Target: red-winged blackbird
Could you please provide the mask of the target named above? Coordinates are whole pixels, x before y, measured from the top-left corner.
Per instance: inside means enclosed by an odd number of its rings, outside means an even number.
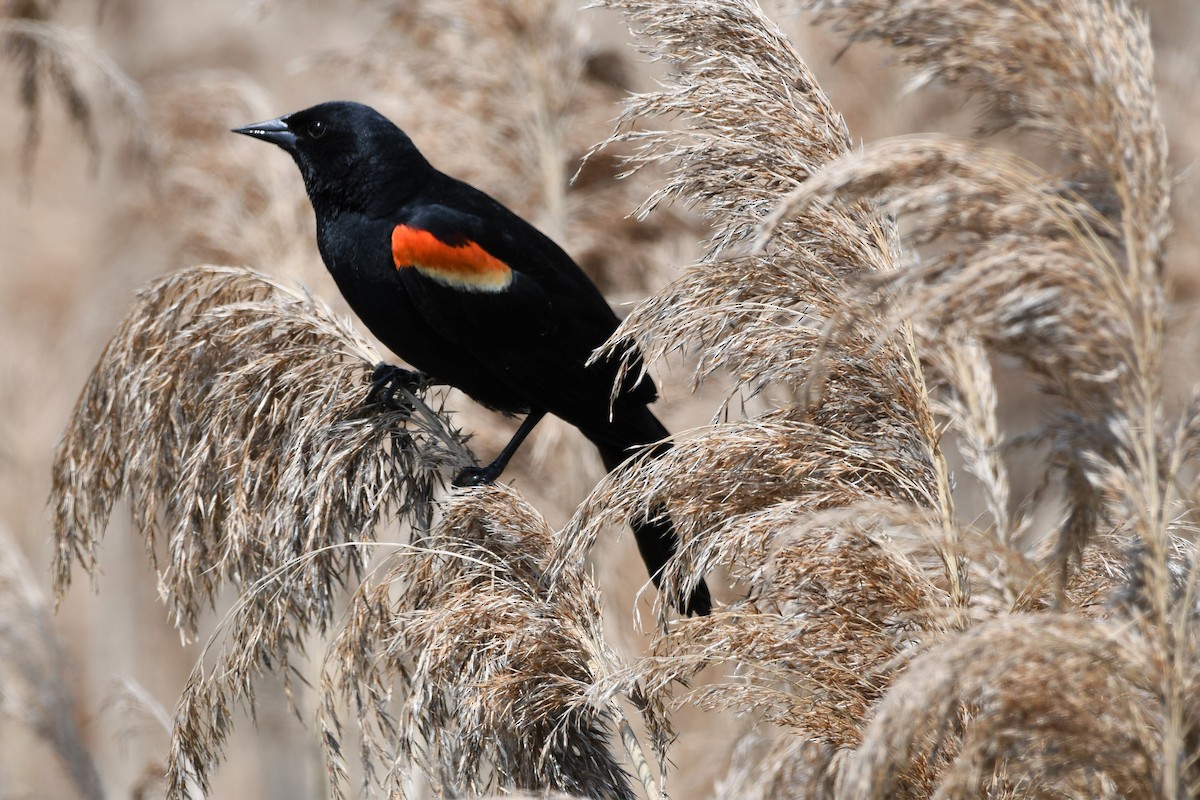
[[[485,406],[509,414],[528,414],[514,437],[491,465],[461,471],[455,485],[487,483],[498,477],[521,442],[547,412],[577,426],[599,450],[606,468],[611,471],[636,449],[663,440],[669,434],[647,407],[658,395],[652,381],[633,368],[612,400],[619,359],[607,358],[588,364],[589,357],[613,332],[619,322],[596,287],[562,249],[526,221],[484,193],[433,168],[401,129],[369,107],[349,102],[331,102],[234,131],[279,145],[296,160],[315,211],[319,252],[343,295],[368,328],[395,353],[435,381],[457,387]],[[631,524],[642,556],[654,583],[679,541],[669,521],[660,513]],[[372,393],[389,399],[397,384],[422,379],[406,370],[380,365]],[[673,603],[687,614],[709,614],[712,599],[702,579],[686,600]]]

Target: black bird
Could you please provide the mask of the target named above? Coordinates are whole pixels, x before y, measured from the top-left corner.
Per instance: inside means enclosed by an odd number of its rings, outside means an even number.
[[[527,414],[512,440],[489,466],[464,469],[455,479],[455,485],[487,484],[499,476],[520,444],[547,412],[575,425],[598,448],[607,470],[612,470],[637,449],[664,439],[669,433],[647,407],[658,395],[652,380],[632,370],[612,399],[620,362],[612,357],[588,364],[591,353],[613,333],[619,321],[596,287],[565,252],[533,226],[483,192],[432,167],[402,130],[370,107],[350,102],[330,102],[233,131],[279,145],[296,161],[315,212],[319,250],[326,265],[352,309],[381,341],[431,380],[456,387],[487,407],[512,415]],[[670,522],[660,514],[631,524],[640,552],[657,587],[663,566],[679,544]],[[425,376],[380,364],[371,393],[388,401],[396,386],[415,383]],[[709,614],[712,599],[702,579],[688,598],[673,598],[673,604],[687,614]]]

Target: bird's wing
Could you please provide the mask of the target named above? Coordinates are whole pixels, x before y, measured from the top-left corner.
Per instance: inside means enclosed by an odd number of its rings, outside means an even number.
[[[606,339],[618,322],[599,292],[560,248],[523,220],[493,201],[486,207],[470,210],[429,203],[411,211],[391,230],[392,260],[428,322],[451,341],[488,334],[499,337],[556,336],[568,338],[562,344],[588,353]]]
[[[424,204],[408,213],[392,232],[393,261],[423,320],[444,338],[469,351],[492,370],[495,377],[525,395],[531,405],[541,406],[575,423],[574,417],[597,421],[608,418],[608,404],[616,372],[615,364],[584,365],[591,354],[615,330],[618,320],[597,289],[562,250],[537,230],[488,198],[489,204],[480,208]],[[653,399],[653,384],[647,383],[643,402]]]
[[[500,293],[512,288],[516,278],[513,268],[479,243],[478,229],[482,227],[479,218],[441,207],[424,208],[392,229],[391,240],[393,262],[398,270],[411,269],[437,284],[466,293]]]

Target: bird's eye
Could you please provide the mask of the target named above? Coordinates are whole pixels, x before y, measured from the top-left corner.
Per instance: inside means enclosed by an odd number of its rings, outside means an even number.
[[[308,124],[306,131],[310,139],[320,139],[325,135],[328,129],[326,125],[321,120],[314,120]]]

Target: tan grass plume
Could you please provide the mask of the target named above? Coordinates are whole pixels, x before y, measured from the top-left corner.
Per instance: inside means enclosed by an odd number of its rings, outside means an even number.
[[[42,134],[46,95],[57,96],[79,136],[95,158],[101,149],[101,124],[96,110],[116,112],[115,116],[127,123],[128,133],[136,139],[142,135],[139,124],[143,113],[141,88],[96,44],[85,29],[66,27],[54,20],[60,3],[55,0],[15,0],[0,7],[0,57],[11,63],[17,73],[19,100],[26,114],[23,147],[23,169],[29,178]]]
[[[371,369],[380,358],[364,340],[307,295],[243,268],[197,267],[159,280],[142,293],[101,357],[82,395],[56,458],[51,502],[55,513],[57,591],[66,591],[76,561],[95,576],[96,549],[116,500],[128,495],[135,529],[143,536],[174,625],[186,636],[195,636],[201,618],[228,583],[241,595],[225,624],[215,669],[200,663],[178,708],[172,762],[181,781],[193,769],[203,785],[229,726],[227,716],[235,703],[252,701],[251,678],[261,669],[278,669],[289,679],[289,654],[332,623],[337,592],[362,573],[368,554],[355,544],[372,540],[382,523],[397,518],[422,531],[432,522],[434,490],[441,485],[442,471],[471,459],[461,440],[420,397],[404,394],[413,411],[381,411],[364,403]]]
[[[907,750],[863,740],[862,718],[904,702],[927,664],[1022,623],[1012,612],[1057,606],[1081,613],[1081,658],[1107,663],[1101,643],[1136,627],[1128,661],[1143,671],[1127,680],[1162,699],[1151,713],[1121,702],[1123,683],[1071,679],[1071,660],[1053,663],[1055,685],[1101,695],[1125,731],[1148,725],[1159,732],[1136,742],[1155,771],[1148,784],[1176,797],[1194,785],[1188,689],[1192,684],[1194,562],[1186,528],[1170,521],[1183,509],[1171,486],[1190,449],[1162,419],[1158,361],[1163,328],[1162,264],[1168,194],[1165,140],[1156,110],[1147,27],[1127,3],[1110,0],[968,4],[866,1],[794,3],[836,22],[852,38],[879,38],[930,77],[975,92],[999,122],[1050,135],[1069,165],[1058,175],[983,144],[924,136],[885,140],[853,152],[843,124],[775,24],[754,3],[712,0],[694,3],[615,2],[670,70],[661,90],[632,100],[621,137],[640,146],[639,157],[673,171],[647,207],[675,198],[698,205],[714,222],[706,259],[630,316],[620,332],[654,360],[680,348],[697,356],[696,380],[723,369],[751,390],[773,385],[792,389],[792,396],[766,393],[768,413],[684,438],[673,453],[611,479],[588,502],[571,529],[585,545],[600,521],[661,506],[686,541],[673,580],[725,565],[745,592],[704,627],[679,621],[635,673],[651,676],[656,701],[668,702],[668,686],[712,663],[735,664],[746,679],[689,692],[706,703],[754,710],[829,748],[778,746],[772,774],[808,770],[812,792],[873,785],[874,797],[1012,791],[1040,780],[1060,794],[1131,785],[1112,743],[1098,743],[1091,763],[1081,750],[1054,755],[1051,728],[1012,714],[1019,704],[979,705],[966,684],[944,683],[923,702],[949,711],[915,727],[911,715],[878,716],[868,736],[910,735],[935,745]],[[1056,402],[1053,420],[1039,435],[1068,508],[1049,552],[1028,538],[1027,506],[1014,513],[987,352],[1016,356]],[[982,487],[990,519],[978,527],[957,520],[939,444],[941,426],[955,429],[966,465]],[[1009,657],[1042,664],[1028,651],[998,649],[990,662],[981,643],[975,667],[995,686]],[[1024,747],[1045,754],[1018,769],[1010,763]],[[853,715],[821,714],[826,697]],[[1088,723],[1064,708],[1062,726]],[[838,620],[842,612],[869,626],[861,630]]]
[[[327,655],[323,724],[332,773],[345,775],[338,744],[344,739],[336,704],[340,696],[355,710],[368,778],[394,793],[407,785],[409,765],[416,765],[439,791],[462,795],[513,789],[560,791],[593,798],[634,798],[627,776],[611,750],[618,729],[649,792],[653,781],[619,704],[597,701],[590,692],[598,679],[616,672],[620,663],[602,634],[599,595],[582,561],[552,577],[548,570],[559,546],[555,532],[513,489],[495,485],[457,493],[445,504],[444,515],[428,534],[388,558],[353,598],[348,620]]]

